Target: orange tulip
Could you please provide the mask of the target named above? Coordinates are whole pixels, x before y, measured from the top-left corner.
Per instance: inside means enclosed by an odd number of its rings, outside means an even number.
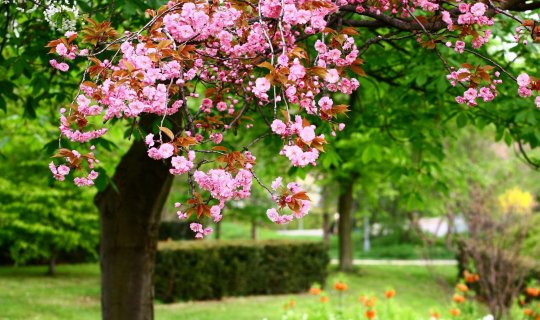
[[[309,289],[309,293],[313,295],[318,295],[322,292],[321,288],[317,287],[312,287]]]
[[[452,299],[453,301],[457,303],[461,303],[465,301],[465,297],[461,295],[457,294],[454,294],[453,298]]]
[[[329,299],[327,296],[321,296],[320,298],[320,302],[323,303],[327,303]]]
[[[376,315],[376,314],[375,310],[371,309],[367,310],[365,314],[368,320],[369,319],[374,319]]]
[[[530,287],[529,287],[525,289],[526,293],[526,294],[532,297],[537,297],[540,295],[540,291],[538,288]]]
[[[467,272],[469,271],[464,271],[464,278],[467,283],[474,283],[479,281],[480,277],[478,274],[472,273]]]
[[[453,309],[450,309],[450,314],[455,317],[459,316],[461,313],[460,309],[455,308],[451,308]]]
[[[334,285],[334,289],[338,291],[346,291],[348,288],[347,284],[346,284],[342,282],[336,282]]]
[[[430,316],[435,319],[439,319],[440,318],[440,314],[437,312],[432,312],[434,311],[430,312]]]
[[[467,292],[468,290],[468,289],[467,285],[461,283],[456,285],[456,289],[462,292]]]
[[[371,297],[373,298],[367,299],[365,300],[364,305],[369,308],[374,307],[376,303],[377,299],[375,297]]]
[[[526,316],[531,316],[533,314],[533,310],[528,308],[525,308],[523,311]]]
[[[385,292],[385,297],[388,299],[390,299],[394,297],[396,293],[396,291],[394,289],[390,289]]]

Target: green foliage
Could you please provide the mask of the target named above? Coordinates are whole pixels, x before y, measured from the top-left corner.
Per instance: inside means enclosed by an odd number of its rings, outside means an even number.
[[[315,282],[324,283],[327,275],[327,267],[329,260],[325,246],[319,242],[279,241],[264,241],[260,242],[238,241],[194,241],[189,242],[166,242],[160,244],[156,260],[155,279],[155,287],[156,297],[162,301],[218,299],[227,296],[237,296],[261,294],[274,294],[293,293],[306,291]]]
[[[92,205],[90,192],[81,192],[65,186],[56,186],[52,187],[47,185],[47,173],[41,162],[29,161],[20,165],[17,169],[18,176],[7,175],[0,178],[0,232],[0,247],[9,249],[9,256],[16,264],[22,264],[31,260],[50,259],[63,254],[77,250],[88,258],[97,258],[96,249],[98,245],[98,219],[96,209]],[[41,176],[37,174],[20,179],[27,172],[41,172]]]
[[[72,255],[78,256],[76,260],[96,260],[99,239],[97,211],[92,202],[93,193],[92,189],[79,189],[66,183],[55,183],[47,166],[50,161],[50,156],[44,148],[44,142],[56,128],[50,124],[46,111],[38,110],[36,120],[30,122],[19,116],[14,115],[0,119],[0,131],[3,136],[0,145],[0,154],[4,157],[0,163],[0,234],[0,248],[4,249],[7,255],[3,260],[13,261],[17,264],[47,260],[57,258],[71,260]],[[16,106],[9,102],[7,112],[13,112]]]
[[[169,240],[194,240],[194,233],[190,230],[189,226],[190,222],[186,221],[162,221],[159,226],[158,236],[158,240],[162,241]]]

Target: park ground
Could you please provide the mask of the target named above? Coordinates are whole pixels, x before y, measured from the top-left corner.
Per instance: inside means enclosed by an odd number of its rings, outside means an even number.
[[[45,276],[45,266],[9,267],[0,267],[0,320],[28,319],[96,319],[100,318],[99,295],[99,266],[95,264],[59,265],[57,276],[51,277]],[[452,266],[360,266],[355,274],[343,276],[349,287],[344,297],[346,305],[358,305],[357,309],[360,315],[361,306],[358,297],[363,294],[373,294],[382,299],[384,291],[389,288],[394,288],[397,292],[394,303],[401,308],[409,309],[410,313],[421,319],[427,319],[430,311],[434,309],[444,311],[448,308],[452,290],[452,284],[456,277],[456,268]],[[219,319],[281,319],[285,304],[294,299],[298,311],[316,308],[320,303],[318,298],[305,293],[293,295],[262,296],[227,298],[221,301],[187,302],[168,304],[156,303],[156,319],[214,320]],[[331,288],[334,281],[342,275],[332,271],[328,283],[330,299],[338,299]]]
[[[99,266],[96,262],[87,264],[66,264],[60,265],[54,277],[46,276],[46,266],[0,266],[0,320],[59,319],[98,319],[100,315],[100,305]],[[428,319],[430,310],[445,311],[449,308],[454,285],[457,278],[457,266],[407,266],[385,265],[358,265],[355,273],[345,275],[339,274],[332,265],[326,288],[332,303],[338,300],[337,293],[332,289],[333,283],[339,279],[347,283],[349,288],[344,295],[344,305],[348,306],[347,312],[362,314],[363,310],[358,298],[365,294],[378,296],[380,300],[384,300],[384,292],[392,287],[397,293],[393,303],[417,319]],[[280,319],[284,313],[284,306],[294,299],[297,313],[322,307],[318,297],[310,295],[306,292],[301,294],[245,297],[232,297],[217,301],[180,302],[166,305],[156,300],[156,319],[215,320]],[[392,239],[374,238],[372,244],[372,250],[368,253],[362,251],[361,245],[357,245],[354,253],[355,259],[422,259],[424,248],[418,245],[404,244],[396,244]],[[245,239],[249,232],[249,224],[224,222],[222,239]],[[259,231],[259,239],[273,239],[283,237],[274,230],[261,227]],[[332,236],[328,254],[333,258],[337,258],[337,238]],[[434,258],[451,258],[451,253],[438,247]],[[320,237],[293,237],[299,240],[320,240]],[[355,243],[362,244],[361,235],[355,234]]]

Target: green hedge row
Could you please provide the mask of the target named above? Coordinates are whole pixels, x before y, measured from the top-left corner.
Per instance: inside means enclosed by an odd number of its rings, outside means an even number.
[[[196,300],[219,299],[225,296],[238,296],[268,294],[278,294],[304,292],[315,282],[324,283],[326,278],[329,259],[325,245],[320,242],[288,241],[275,240],[273,241],[210,241],[164,242],[159,244],[156,260],[156,266],[154,280],[156,298],[165,302],[171,302],[179,300]]]

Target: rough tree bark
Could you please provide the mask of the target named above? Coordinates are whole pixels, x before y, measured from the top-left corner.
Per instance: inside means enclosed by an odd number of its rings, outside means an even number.
[[[106,320],[142,320],[153,319],[153,275],[159,223],[162,209],[171,186],[173,176],[169,174],[167,165],[163,162],[150,159],[147,155],[147,149],[142,141],[135,141],[116,168],[113,180],[118,189],[117,191],[110,185],[96,196],[95,202],[100,212],[100,253],[102,318]]]
[[[352,271],[353,267],[352,226],[352,217],[353,193],[354,179],[343,182],[338,201],[339,223],[338,231],[339,239],[339,269],[345,272]]]

